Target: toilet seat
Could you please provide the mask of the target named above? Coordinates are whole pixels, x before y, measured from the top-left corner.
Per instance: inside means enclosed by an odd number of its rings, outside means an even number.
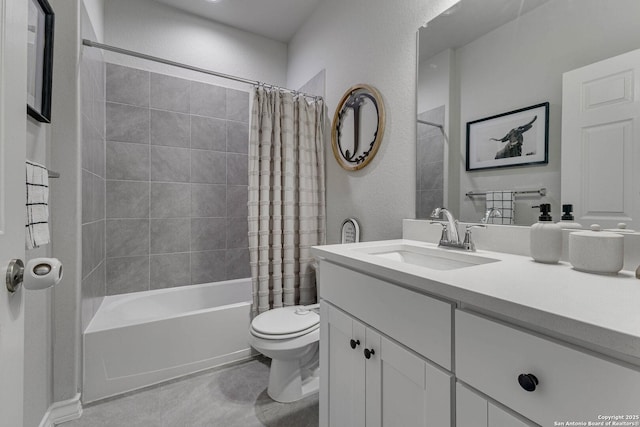
[[[302,306],[292,306],[275,309],[262,313],[252,320],[250,330],[251,334],[257,337],[265,339],[278,340],[290,339],[305,335],[319,328],[319,315],[315,312],[307,309]]]

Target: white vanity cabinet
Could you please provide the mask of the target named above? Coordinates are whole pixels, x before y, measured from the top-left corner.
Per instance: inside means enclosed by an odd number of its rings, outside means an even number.
[[[332,264],[322,263],[321,268],[321,347],[320,426],[370,427],[423,426],[442,427],[451,425],[451,392],[453,381],[451,373],[409,348],[431,346],[426,352],[442,357],[450,364],[451,352],[450,329],[446,332],[449,336],[444,348],[437,342],[429,346],[422,335],[431,336],[430,330],[451,325],[452,305]],[[405,315],[417,299],[433,309],[412,314]],[[395,334],[383,331],[394,331],[404,329],[412,333],[399,334],[406,342],[389,339]],[[380,293],[381,289],[395,290],[396,295]],[[410,323],[417,314],[425,323]],[[403,309],[402,303],[409,305]],[[355,318],[354,311],[360,315]]]

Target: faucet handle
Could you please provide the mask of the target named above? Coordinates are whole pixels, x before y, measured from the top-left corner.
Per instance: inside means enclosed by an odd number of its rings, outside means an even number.
[[[440,242],[447,242],[448,240],[448,224],[444,222],[435,221],[431,221],[430,224],[437,224],[442,226],[442,232],[440,240]]]
[[[466,228],[463,245],[468,251],[475,251],[475,245],[472,239],[471,230],[474,228],[486,228],[486,225],[478,224],[473,224],[471,225],[467,225]]]
[[[466,232],[470,233],[470,230],[473,228],[487,228],[486,225],[480,224],[474,224],[470,225],[467,225],[466,228]]]

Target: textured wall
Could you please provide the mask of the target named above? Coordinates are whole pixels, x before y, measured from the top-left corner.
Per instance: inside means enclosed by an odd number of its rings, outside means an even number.
[[[361,171],[348,172],[341,169],[335,161],[331,148],[327,145],[327,243],[339,242],[339,226],[345,218],[353,216],[360,220],[362,240],[373,240],[401,237],[401,219],[415,217],[416,97],[416,32],[419,27],[451,5],[454,0],[414,0],[399,2],[376,0],[325,0],[319,4],[313,15],[300,29],[289,45],[289,62],[287,78],[289,87],[298,87],[320,71],[326,68],[326,97],[330,118],[344,92],[355,83],[370,83],[381,92],[387,112],[386,128],[382,144],[374,160]]]
[[[247,243],[247,189],[249,93],[129,67],[106,64],[106,218],[107,294],[109,295],[246,277],[250,276]]]

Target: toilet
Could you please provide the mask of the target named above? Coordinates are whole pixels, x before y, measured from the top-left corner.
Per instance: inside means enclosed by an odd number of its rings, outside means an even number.
[[[273,400],[285,403],[294,402],[318,391],[319,387],[319,323],[318,304],[310,306],[292,306],[274,309],[260,314],[253,319],[250,328],[250,345],[260,353],[272,359],[269,376],[267,393]]]

